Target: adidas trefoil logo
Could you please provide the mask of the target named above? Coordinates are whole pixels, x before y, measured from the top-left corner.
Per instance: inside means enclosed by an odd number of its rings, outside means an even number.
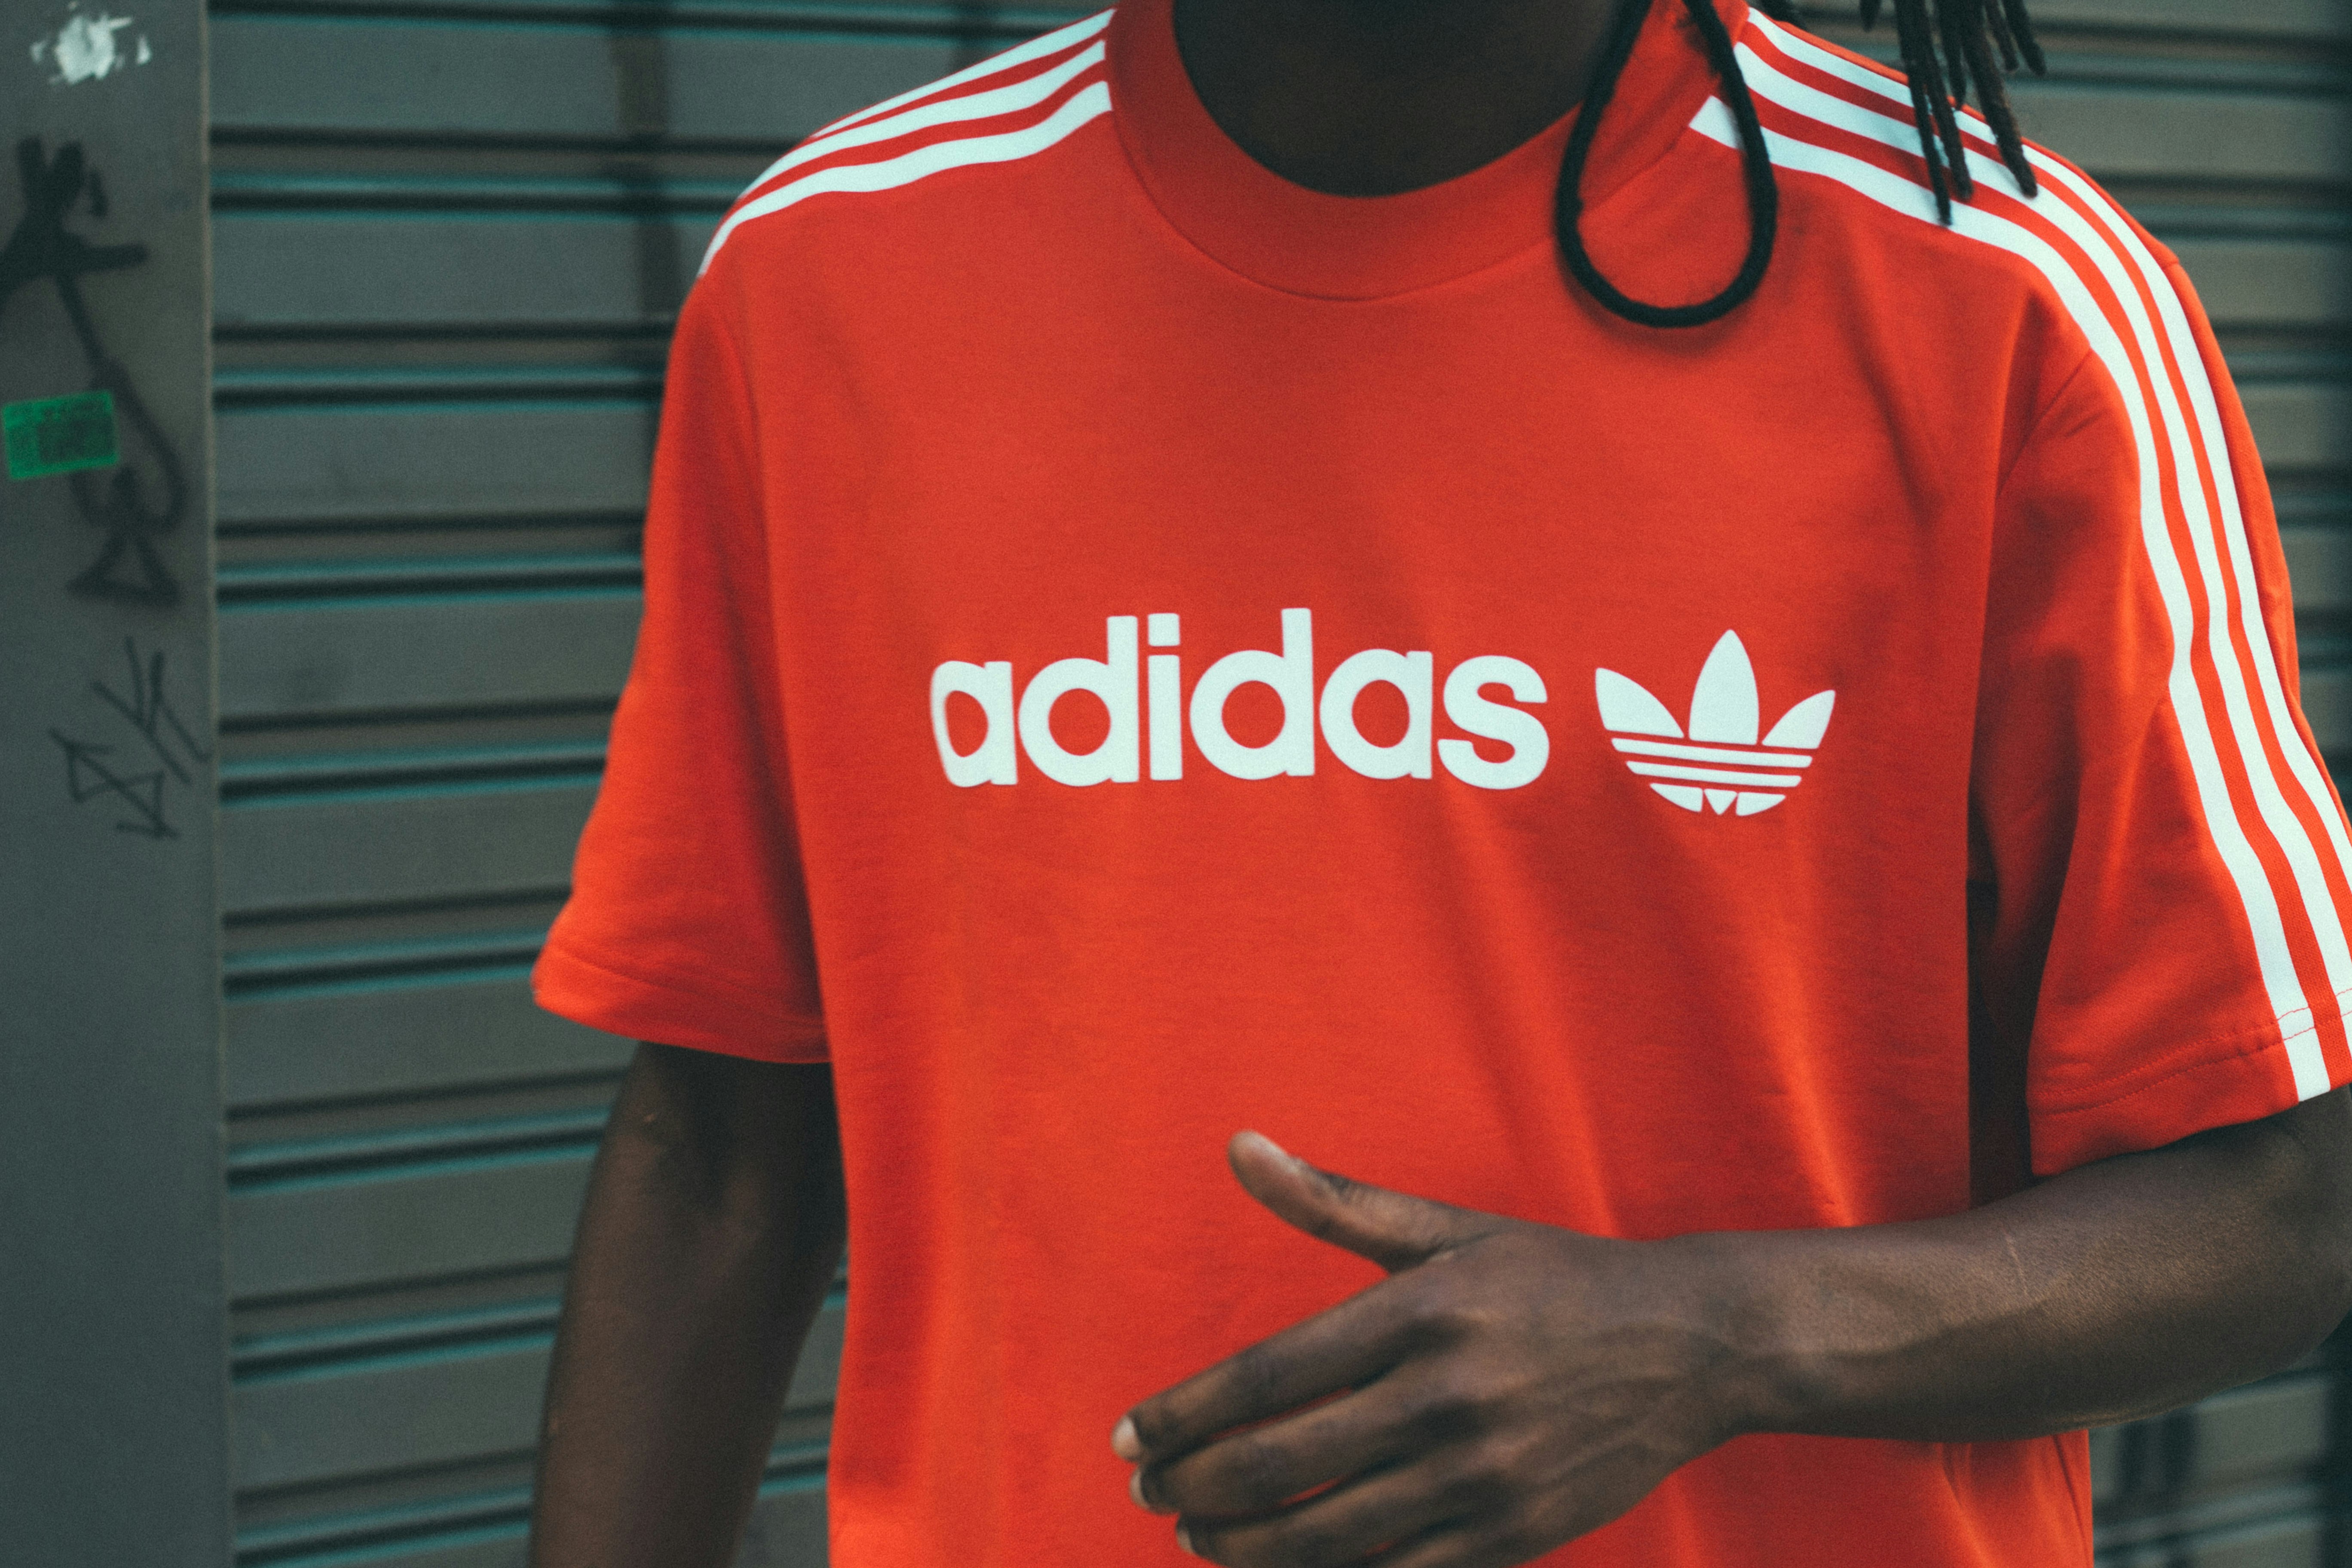
[[[1651,781],[1655,792],[1682,809],[1752,816],[1777,806],[1801,782],[1830,723],[1836,692],[1822,690],[1793,705],[1759,741],[1759,697],[1748,655],[1736,633],[1727,630],[1713,647],[1696,680],[1685,733],[1666,707],[1637,682],[1605,668],[1594,671],[1600,717],[1633,774]]]

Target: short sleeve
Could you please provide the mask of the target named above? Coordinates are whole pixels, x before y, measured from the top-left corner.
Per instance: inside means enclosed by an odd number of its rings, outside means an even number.
[[[757,431],[750,385],[713,275],[689,296],[673,343],[645,530],[645,608],[630,674],[617,708],[600,795],[575,856],[571,898],[553,927],[532,978],[541,1006],[593,1027],[637,1038],[772,1061],[821,1061],[827,1058],[790,793],[771,610]]]
[[[2026,437],[2002,487],[1990,578],[1972,785],[1972,901],[1990,909],[1975,954],[1980,1015],[2023,1047],[2023,1099],[2034,1171],[2043,1174],[2273,1113],[2352,1078],[2342,1011],[2352,975],[2344,931],[2352,855],[2340,806],[2299,709],[2291,600],[2276,527],[2248,426],[2192,291],[2175,269],[2153,300],[2154,374],[2126,344],[2095,344]]]

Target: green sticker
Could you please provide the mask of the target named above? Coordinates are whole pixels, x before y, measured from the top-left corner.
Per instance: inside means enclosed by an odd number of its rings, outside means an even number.
[[[9,479],[20,480],[116,465],[119,460],[117,426],[111,395],[103,390],[0,405],[0,432],[5,434],[5,464]]]

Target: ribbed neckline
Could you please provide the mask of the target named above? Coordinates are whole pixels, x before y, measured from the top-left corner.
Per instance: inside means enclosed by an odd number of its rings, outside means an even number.
[[[1108,47],[1115,121],[1136,174],[1170,222],[1204,253],[1231,269],[1278,289],[1328,299],[1370,300],[1407,292],[1478,271],[1550,238],[1554,186],[1575,110],[1492,163],[1449,181],[1401,195],[1357,198],[1314,192],[1267,171],[1231,140],[1204,110],[1182,65],[1173,31],[1171,0],[1120,0],[1108,27]],[[1585,173],[1588,214],[1673,145],[1716,85],[1682,0],[1654,0]],[[1736,41],[1747,19],[1744,0],[1714,0]]]

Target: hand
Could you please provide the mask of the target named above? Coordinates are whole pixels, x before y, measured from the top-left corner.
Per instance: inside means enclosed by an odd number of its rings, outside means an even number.
[[[1380,1264],[1391,1278],[1138,1405],[1117,1426],[1112,1447],[1137,1467],[1131,1488],[1139,1505],[1176,1516],[1179,1545],[1227,1568],[1331,1568],[1375,1560],[1384,1568],[1497,1568],[1528,1561],[1625,1512],[1671,1471],[1740,1430],[1714,1374],[1730,1357],[1724,1337],[1707,1327],[1706,1249],[1685,1242],[1626,1243],[1438,1204],[1319,1172],[1252,1131],[1234,1137],[1228,1156],[1244,1187],[1286,1223]]]

